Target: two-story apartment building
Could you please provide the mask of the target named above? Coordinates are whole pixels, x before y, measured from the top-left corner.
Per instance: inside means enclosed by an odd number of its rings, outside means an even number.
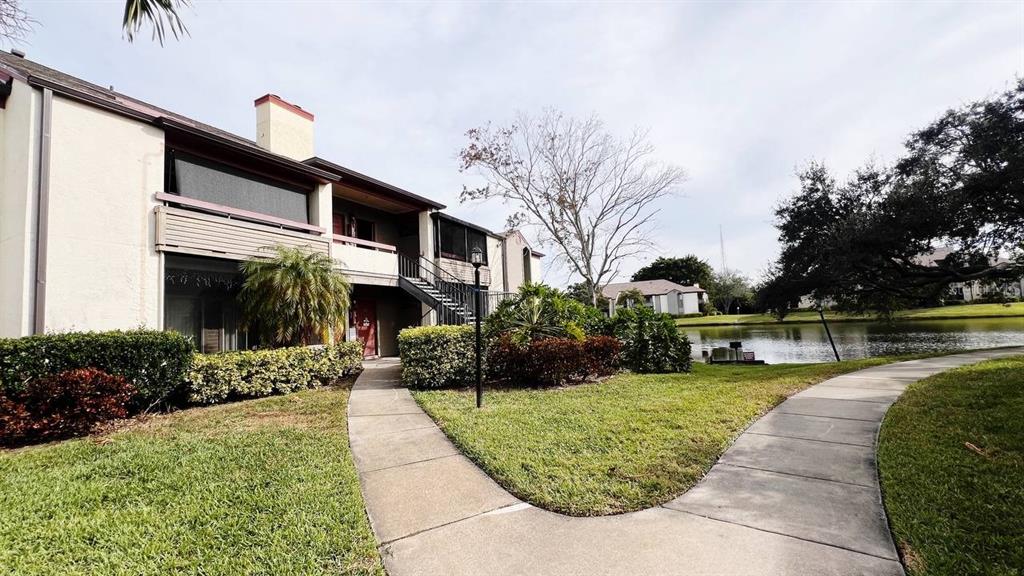
[[[485,253],[480,282],[489,292],[487,302],[538,275],[540,257],[518,232],[498,234],[442,213],[442,204],[333,163],[314,154],[314,115],[271,94],[255,99],[256,140],[249,140],[35,63],[18,53],[0,52],[0,337],[49,332],[145,327],[180,331],[193,337],[199,349],[208,352],[245,348],[255,344],[241,328],[236,298],[241,282],[239,262],[262,255],[273,245],[297,246],[330,255],[353,284],[351,318],[344,338],[363,340],[366,356],[396,354],[396,335],[402,327],[433,323],[461,323],[473,319],[471,250],[479,246]]]

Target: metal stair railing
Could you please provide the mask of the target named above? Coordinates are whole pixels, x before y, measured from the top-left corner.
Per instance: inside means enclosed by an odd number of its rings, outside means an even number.
[[[409,280],[420,280],[424,285],[416,287],[438,302],[433,308],[438,312],[438,322],[442,324],[461,324],[474,322],[478,312],[482,319],[491,313],[503,301],[515,295],[515,292],[481,290],[481,311],[476,310],[475,287],[464,283],[452,274],[439,267],[432,261],[422,256],[415,258],[399,254],[399,275]]]
[[[416,259],[399,254],[399,275],[411,281],[417,280],[421,283],[412,282],[414,286],[435,301],[434,309],[438,314],[438,323],[443,324],[465,324],[473,321],[472,308],[474,288],[461,283],[453,276],[442,270],[421,256]]]

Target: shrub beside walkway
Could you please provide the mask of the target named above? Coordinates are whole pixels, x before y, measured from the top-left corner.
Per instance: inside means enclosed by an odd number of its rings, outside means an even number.
[[[875,367],[828,380],[790,398],[743,433],[698,486],[663,506],[616,516],[577,518],[551,513],[516,500],[460,453],[398,383],[399,366],[395,360],[368,364],[353,390],[349,406],[350,441],[371,524],[381,546],[382,557],[391,576],[419,574],[678,574],[682,570],[690,574],[903,574],[883,514],[875,469],[874,444],[879,423],[888,407],[909,383],[950,368],[1022,352],[1018,350],[979,351]]]

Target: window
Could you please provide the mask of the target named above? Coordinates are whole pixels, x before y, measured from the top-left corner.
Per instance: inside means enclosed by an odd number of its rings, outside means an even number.
[[[439,232],[439,240],[440,254],[442,257],[464,261],[468,261],[468,255],[466,241],[466,227],[443,220],[438,220]]]
[[[468,230],[467,232],[469,256],[471,255],[474,248],[479,248],[483,255],[483,260],[484,264],[487,264],[487,237],[482,233],[472,230]]]
[[[307,191],[246,172],[211,160],[172,150],[169,154],[168,169],[171,173],[169,180],[170,192],[186,197],[303,223],[309,223]]]
[[[241,327],[240,312],[236,297],[242,283],[237,262],[185,256],[167,255],[164,279],[165,300],[164,305],[164,327],[192,338],[197,349],[204,353],[215,353],[227,350],[246,349],[251,343],[247,333]]]
[[[438,218],[437,222],[438,230],[438,252],[441,257],[468,262],[473,249],[478,248],[483,252],[483,264],[488,265],[487,237],[484,233],[461,224]]]

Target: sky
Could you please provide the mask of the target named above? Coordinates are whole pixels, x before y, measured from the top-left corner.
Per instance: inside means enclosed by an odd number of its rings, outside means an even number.
[[[727,267],[755,279],[778,251],[772,208],[797,190],[796,170],[813,160],[824,162],[841,177],[869,160],[883,163],[898,158],[904,138],[949,108],[997,94],[1024,75],[1024,2],[798,2],[496,3],[492,2],[384,3],[198,0],[182,13],[191,36],[161,46],[144,33],[132,44],[122,38],[120,23],[123,1],[21,2],[37,23],[33,32],[17,45],[30,59],[249,138],[255,138],[254,98],[271,92],[316,114],[316,155],[446,204],[451,214],[500,231],[512,208],[497,200],[460,205],[458,192],[474,179],[458,170],[457,155],[468,129],[488,123],[506,124],[519,110],[534,114],[550,107],[580,118],[596,114],[613,134],[627,136],[636,127],[648,129],[657,160],[683,167],[688,176],[676,195],[658,204],[655,252],[623,264],[620,281],[654,257],[695,254],[720,269],[723,244]],[[542,279],[561,287],[573,279],[567,270],[547,266]]]

